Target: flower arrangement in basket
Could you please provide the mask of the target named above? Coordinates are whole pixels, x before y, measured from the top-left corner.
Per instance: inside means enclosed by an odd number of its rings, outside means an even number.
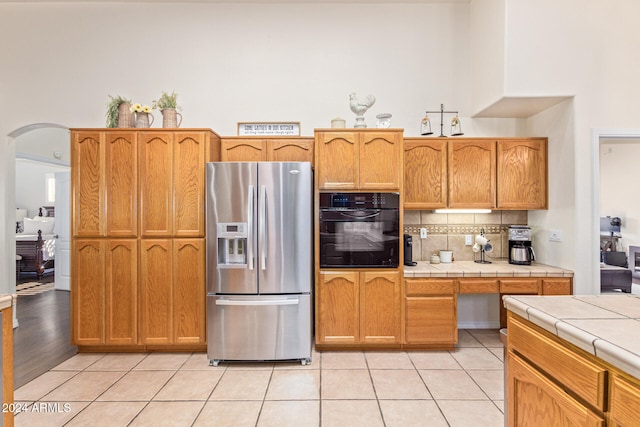
[[[182,118],[181,114],[176,111],[180,108],[177,103],[177,95],[174,91],[170,94],[163,91],[159,99],[153,101],[153,108],[159,108],[163,116],[163,128],[176,128],[180,126]],[[178,116],[180,120],[178,122]]]
[[[136,103],[131,105],[130,109],[131,113],[135,113],[135,128],[149,128],[153,124],[154,118],[151,112],[153,108],[148,105],[144,104]]]
[[[133,115],[130,111],[132,100],[121,96],[114,96],[109,95],[110,100],[107,104],[106,119],[106,127],[111,128],[122,127],[120,128],[129,127],[133,127]]]

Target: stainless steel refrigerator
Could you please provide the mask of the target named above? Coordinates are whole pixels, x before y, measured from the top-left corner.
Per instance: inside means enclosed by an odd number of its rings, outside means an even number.
[[[206,164],[207,188],[206,217],[207,241],[207,321],[208,356],[211,365],[217,366],[220,361],[253,361],[298,359],[304,364],[311,361],[312,330],[313,236],[312,202],[313,187],[311,165],[307,162],[216,162]]]

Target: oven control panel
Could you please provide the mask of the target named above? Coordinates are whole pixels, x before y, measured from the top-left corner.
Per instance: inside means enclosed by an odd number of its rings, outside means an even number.
[[[369,209],[373,208],[378,209],[398,209],[400,204],[400,198],[399,193],[395,193],[391,192],[387,193],[380,192],[378,193],[320,193],[319,205],[320,209],[356,209],[360,208]]]

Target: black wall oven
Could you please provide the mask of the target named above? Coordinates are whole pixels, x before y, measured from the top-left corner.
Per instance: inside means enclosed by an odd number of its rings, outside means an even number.
[[[319,228],[320,242],[319,255],[321,268],[398,268],[401,235],[400,230],[400,205],[399,193],[320,193],[319,208]]]

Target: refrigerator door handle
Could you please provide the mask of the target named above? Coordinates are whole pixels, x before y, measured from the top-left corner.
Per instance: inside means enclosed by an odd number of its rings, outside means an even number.
[[[293,299],[271,300],[234,300],[220,299],[215,302],[216,305],[225,306],[263,306],[286,305],[299,305],[299,299]]]
[[[258,224],[260,244],[260,261],[262,270],[266,270],[266,258],[267,236],[266,211],[266,185],[261,185],[260,203],[259,207],[260,213]]]
[[[248,191],[248,215],[247,240],[248,240],[247,244],[248,254],[247,252],[248,262],[248,266],[249,270],[253,270],[254,266],[254,253],[253,224],[254,191],[254,186],[249,184]]]

